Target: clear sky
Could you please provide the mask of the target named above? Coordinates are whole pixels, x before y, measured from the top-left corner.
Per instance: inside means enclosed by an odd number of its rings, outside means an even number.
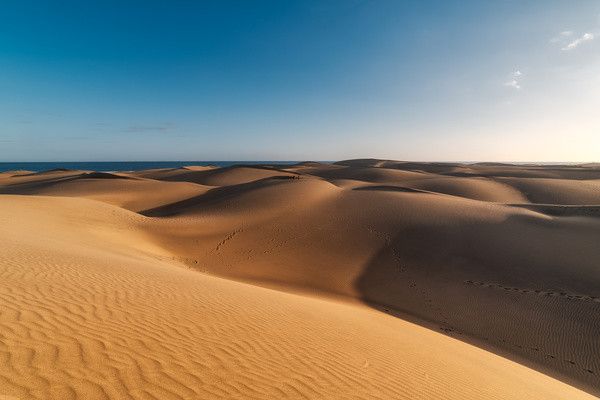
[[[403,1],[399,0],[281,1],[130,1],[55,1],[3,0],[0,4],[0,161],[195,160],[332,160],[366,157],[412,160],[513,161],[600,161],[600,1],[499,1]]]

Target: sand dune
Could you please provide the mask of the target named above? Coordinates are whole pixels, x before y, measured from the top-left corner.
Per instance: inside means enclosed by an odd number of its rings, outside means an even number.
[[[39,179],[39,176],[13,178],[10,183],[0,187],[0,193],[9,194],[20,194],[54,196],[83,197],[102,201],[136,212],[168,204],[206,192],[210,188],[184,182],[168,182],[146,179],[135,178],[120,174],[70,172],[66,175],[62,174],[60,176],[49,179]]]
[[[143,211],[142,214],[149,216],[166,216],[199,213],[224,216],[230,214],[238,214],[242,218],[247,218],[247,214],[251,214],[249,218],[254,218],[264,213],[270,218],[298,205],[305,206],[315,199],[322,197],[324,192],[337,190],[335,186],[323,181],[309,178],[299,179],[294,175],[289,176],[278,176],[261,179],[251,182],[216,188],[195,197],[156,208]]]
[[[526,196],[531,203],[566,205],[600,205],[600,179],[582,180],[557,179],[541,178],[500,178],[500,181],[517,189]]]
[[[444,176],[442,177],[431,177],[410,182],[411,186],[415,188],[447,194],[472,199],[491,202],[511,203],[528,202],[527,197],[522,194],[522,192],[513,186],[496,181],[484,178],[473,178],[451,177]]]
[[[422,168],[415,167],[410,169],[403,170],[396,164],[389,164],[381,161],[376,163],[372,160],[362,160],[355,163],[344,164],[344,162],[333,165],[321,165],[311,164],[307,166],[302,165],[294,168],[294,171],[321,177],[341,186],[347,187],[349,182],[363,182],[392,185],[402,184],[407,187],[485,201],[510,203],[527,202],[527,197],[520,192],[517,188],[486,177],[468,177],[441,175],[437,172],[457,171],[457,167],[448,168],[444,163],[439,170],[437,164],[432,168],[429,164]],[[371,163],[382,167],[370,167]],[[432,174],[431,169],[438,171]]]
[[[194,168],[189,167],[166,171],[157,171],[144,176],[150,178],[170,181],[191,182],[209,186],[228,186],[252,182],[261,179],[279,176],[295,176],[295,174],[272,167],[264,166],[249,167],[241,166],[235,166],[222,168],[206,167]]]
[[[600,195],[595,189],[600,171],[595,167],[550,167],[485,164],[408,163],[382,160],[353,160],[335,164],[306,163],[282,168],[269,166],[193,167],[112,174],[76,171],[0,175],[0,276],[0,359],[0,395],[44,399],[161,398],[358,398],[372,399],[589,398],[600,393],[600,323],[597,317],[600,307],[600,215],[596,211]]]
[[[355,166],[332,168],[331,166],[321,167],[310,166],[308,167],[293,168],[295,171],[321,177],[328,180],[349,179],[375,183],[395,183],[425,177],[421,172],[405,171],[383,168],[373,168],[353,167]]]

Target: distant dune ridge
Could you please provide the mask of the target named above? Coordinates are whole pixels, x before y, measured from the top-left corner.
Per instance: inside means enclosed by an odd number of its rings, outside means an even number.
[[[590,399],[600,395],[600,165],[539,166],[492,163],[423,163],[365,159],[326,164],[307,162],[294,165],[243,165],[227,167],[189,167],[113,173],[59,169],[38,173],[19,170],[0,174],[0,397],[27,399],[268,399]]]

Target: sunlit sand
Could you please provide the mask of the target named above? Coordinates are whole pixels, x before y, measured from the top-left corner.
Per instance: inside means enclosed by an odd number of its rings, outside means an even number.
[[[87,171],[5,172],[0,179],[0,398],[37,399],[220,399],[591,399],[600,385],[600,273],[600,169],[596,166],[545,167],[412,163],[372,160],[357,160],[333,164],[305,163],[287,167],[263,166],[201,167],[109,173]]]

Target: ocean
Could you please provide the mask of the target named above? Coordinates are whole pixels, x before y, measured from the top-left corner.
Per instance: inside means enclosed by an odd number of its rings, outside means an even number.
[[[100,162],[0,162],[0,172],[18,170],[24,170],[36,172],[45,171],[59,168],[79,170],[87,170],[108,172],[109,171],[131,171],[158,168],[175,168],[192,165],[202,166],[215,165],[213,166],[225,167],[235,165],[256,165],[260,164],[275,165],[289,165],[297,163],[299,161],[119,161],[115,162],[111,161],[104,161]]]

